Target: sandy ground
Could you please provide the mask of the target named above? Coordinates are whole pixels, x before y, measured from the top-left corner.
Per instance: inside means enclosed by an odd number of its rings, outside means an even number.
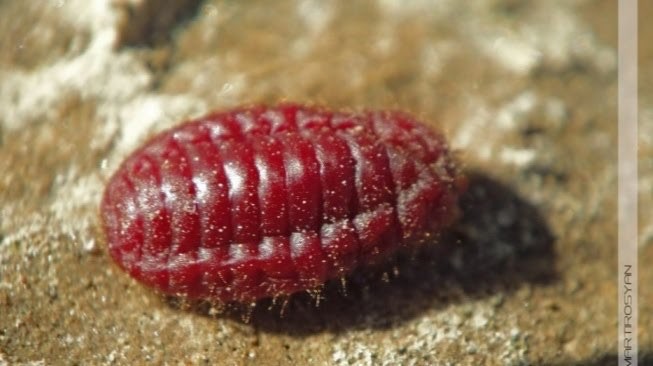
[[[614,364],[617,352],[616,111],[616,1],[438,0],[360,2],[304,0],[238,2],[234,1],[60,0],[56,1],[0,1],[0,289],[0,364],[180,364],[269,365],[292,364],[339,365],[535,365]],[[337,108],[396,108],[406,110],[445,131],[470,177],[470,190],[462,199],[464,218],[427,251],[412,259],[400,258],[378,273],[359,272],[348,279],[347,294],[329,285],[318,308],[305,294],[291,299],[283,319],[265,301],[256,307],[248,324],[235,314],[217,314],[210,305],[189,308],[139,286],[110,262],[98,224],[98,204],[105,181],[125,156],[151,134],[209,110],[256,102],[273,103],[282,100],[317,103]],[[653,214],[653,46],[640,42],[640,116],[640,346],[642,361],[653,363],[653,269]],[[640,39],[651,39],[653,23],[641,21]],[[653,3],[642,0],[640,14],[652,14]]]

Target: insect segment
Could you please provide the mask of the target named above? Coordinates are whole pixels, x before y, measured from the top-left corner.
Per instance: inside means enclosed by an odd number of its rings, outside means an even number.
[[[382,111],[352,113],[291,104],[272,107],[258,106],[210,114],[159,134],[129,156],[109,180],[101,204],[101,216],[111,255],[118,265],[139,281],[164,293],[199,299],[244,302],[288,294],[316,287],[330,279],[344,276],[358,266],[378,264],[401,248],[415,246],[451,222],[457,214],[457,199],[464,184],[443,137],[427,128],[406,114]]]

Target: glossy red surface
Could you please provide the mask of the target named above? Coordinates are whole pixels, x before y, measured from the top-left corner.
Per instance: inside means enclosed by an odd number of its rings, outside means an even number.
[[[212,114],[183,124],[156,136],[126,159],[107,184],[101,206],[101,215],[111,255],[118,265],[139,281],[163,292],[187,297],[240,302],[291,293],[319,286],[327,280],[345,275],[360,265],[376,264],[403,247],[419,245],[431,234],[449,223],[456,215],[456,203],[462,182],[443,138],[407,115],[395,112],[334,112],[319,108],[284,104],[273,107],[253,107]]]

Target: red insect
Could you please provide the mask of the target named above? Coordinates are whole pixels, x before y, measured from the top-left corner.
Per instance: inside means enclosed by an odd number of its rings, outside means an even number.
[[[101,215],[111,255],[118,265],[139,281],[168,294],[230,302],[242,302],[288,294],[316,287],[333,278],[344,276],[358,266],[376,264],[401,248],[419,245],[432,233],[449,224],[456,215],[458,196],[464,184],[443,138],[405,114],[390,112],[349,113],[291,104],[284,104],[274,107],[252,107],[211,114],[159,134],[127,158],[108,183],[101,203]]]

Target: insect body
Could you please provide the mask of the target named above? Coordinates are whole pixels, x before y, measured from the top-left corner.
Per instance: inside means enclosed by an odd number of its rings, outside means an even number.
[[[101,215],[111,255],[120,266],[138,280],[165,293],[195,298],[243,302],[306,290],[347,274],[358,266],[378,263],[401,248],[419,245],[430,234],[444,227],[454,218],[461,179],[443,138],[405,114],[390,112],[349,113],[291,104],[284,104],[274,107],[250,107],[212,114],[186,123],[157,135],[126,159],[107,184],[101,206]]]

